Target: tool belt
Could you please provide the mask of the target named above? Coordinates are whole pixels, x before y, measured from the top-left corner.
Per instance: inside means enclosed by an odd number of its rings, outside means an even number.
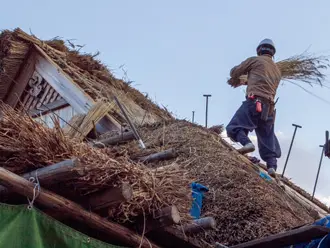
[[[265,121],[270,117],[272,116],[275,122],[276,113],[275,104],[275,103],[263,97],[260,97],[255,95],[246,96],[248,97],[246,98],[249,99],[255,102],[256,104],[256,111],[260,113],[261,113],[261,119]]]

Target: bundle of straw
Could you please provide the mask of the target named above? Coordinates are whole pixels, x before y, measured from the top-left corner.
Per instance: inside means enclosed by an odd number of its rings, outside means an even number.
[[[310,54],[304,53],[299,55],[293,56],[287,59],[277,62],[277,64],[282,74],[282,80],[290,80],[299,81],[307,83],[312,86],[312,85],[316,85],[323,86],[323,83],[326,78],[326,76],[322,71],[330,67],[329,60],[327,56],[314,56]]]
[[[324,82],[327,76],[322,71],[330,67],[329,60],[327,56],[316,56],[307,53],[303,53],[278,62],[276,63],[281,71],[283,81],[290,81],[288,82],[297,81],[307,83],[311,86],[316,85],[320,86],[324,86]],[[240,86],[245,84],[247,80],[247,75],[242,75],[237,79],[231,78],[228,82],[231,86],[236,87]]]
[[[55,121],[55,128],[50,129],[41,124],[36,122],[28,116],[17,112],[5,105],[1,105],[0,108],[2,115],[0,122],[0,166],[5,168],[13,172],[20,174],[61,161],[65,159],[76,158],[80,160],[80,166],[76,169],[84,171],[84,175],[66,183],[66,186],[59,190],[68,191],[75,188],[76,193],[83,195],[111,187],[115,187],[124,182],[131,184],[133,189],[133,197],[131,201],[123,204],[109,212],[110,216],[119,221],[126,221],[133,217],[143,213],[147,214],[169,205],[176,205],[183,217],[188,214],[191,203],[191,191],[189,187],[192,180],[183,169],[171,168],[167,170],[159,171],[150,169],[141,164],[135,164],[129,161],[129,159],[123,155],[118,157],[112,156],[110,151],[90,147],[88,144],[69,138],[65,136],[59,126],[58,122]]]

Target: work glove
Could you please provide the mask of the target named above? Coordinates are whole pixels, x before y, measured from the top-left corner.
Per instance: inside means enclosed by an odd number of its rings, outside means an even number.
[[[228,84],[234,88],[236,88],[243,85],[247,85],[247,76],[245,75],[243,75],[238,78],[231,78],[228,80]]]

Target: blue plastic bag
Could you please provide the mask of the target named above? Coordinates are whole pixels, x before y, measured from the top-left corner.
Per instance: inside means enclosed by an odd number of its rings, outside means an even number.
[[[272,180],[270,176],[267,174],[261,171],[259,172],[259,176],[267,181],[271,181]]]
[[[191,185],[192,191],[192,199],[193,197],[192,207],[190,211],[191,216],[195,219],[196,219],[200,218],[202,206],[203,199],[204,197],[204,193],[208,192],[209,190],[207,187],[201,184],[193,182]]]

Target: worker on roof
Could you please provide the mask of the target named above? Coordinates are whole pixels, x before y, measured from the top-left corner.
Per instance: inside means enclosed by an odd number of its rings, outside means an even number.
[[[242,144],[243,147],[238,151],[243,154],[249,153],[254,151],[255,147],[248,137],[248,133],[255,130],[257,137],[260,156],[267,163],[268,173],[272,176],[276,176],[277,160],[281,155],[281,150],[277,139],[274,132],[275,110],[275,105],[274,101],[277,89],[281,79],[281,72],[273,60],[276,50],[273,41],[269,39],[264,39],[258,46],[256,50],[258,56],[249,58],[244,61],[239,65],[234,67],[230,72],[231,79],[227,82],[235,88],[242,85],[247,85],[247,89],[246,100],[237,111],[226,128],[228,136],[233,140]],[[242,80],[242,75],[247,75],[247,80]]]

